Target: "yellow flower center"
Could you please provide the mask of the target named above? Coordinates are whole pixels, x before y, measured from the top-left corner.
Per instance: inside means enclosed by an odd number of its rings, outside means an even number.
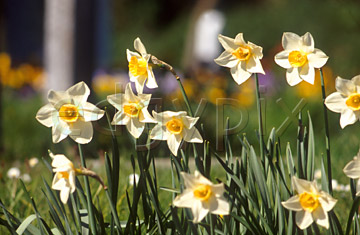
[[[312,193],[306,192],[302,192],[304,193],[300,194],[300,203],[303,209],[308,211],[311,212],[318,208],[320,205],[319,201],[318,199],[319,195]]]
[[[60,179],[64,179],[62,178],[66,179],[69,179],[69,173],[65,171],[63,172],[58,172],[57,177]]]
[[[360,110],[360,94],[356,93],[351,95],[350,95],[346,101],[346,105],[351,109],[355,111]]]
[[[200,185],[196,187],[193,192],[195,198],[196,198],[202,201],[207,201],[210,197],[212,195],[211,186],[207,185]]]
[[[136,58],[138,57],[132,56],[129,63],[128,68],[129,66],[129,71],[135,76],[143,75],[147,73],[147,63],[144,58],[138,59]]]
[[[66,122],[71,123],[77,121],[77,120],[79,116],[78,108],[75,105],[71,104],[65,104],[61,106],[59,110],[59,115],[60,119],[61,119]]]
[[[236,49],[236,50],[232,52],[232,56],[233,55],[238,58],[238,59],[242,61],[246,61],[250,58],[251,54],[251,48],[247,46],[240,46],[240,47]]]
[[[130,103],[123,106],[123,107],[125,114],[129,116],[130,117],[138,117],[139,113],[141,109],[141,106],[137,103]]]
[[[166,123],[166,127],[168,130],[169,131],[174,134],[180,134],[182,132],[184,124],[183,126],[183,124],[182,120],[177,118],[174,118]]]
[[[304,65],[308,60],[307,61],[307,57],[306,53],[305,53],[301,51],[292,51],[291,53],[290,51],[288,58],[289,62],[292,67],[300,67]]]

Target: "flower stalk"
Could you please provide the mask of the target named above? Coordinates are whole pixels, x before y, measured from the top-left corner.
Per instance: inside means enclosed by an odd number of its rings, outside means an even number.
[[[261,100],[259,88],[258,74],[256,72],[255,75],[256,91],[257,107],[258,117],[259,133],[260,151],[260,155],[263,162],[265,162],[264,151],[263,131],[262,117],[261,106]]]

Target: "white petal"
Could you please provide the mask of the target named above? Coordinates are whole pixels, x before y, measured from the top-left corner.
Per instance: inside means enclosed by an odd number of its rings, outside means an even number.
[[[136,38],[134,41],[134,48],[142,54],[143,56],[147,54],[146,50],[143,44],[139,38]]]
[[[150,139],[161,140],[167,140],[169,136],[168,131],[167,133],[166,127],[161,125],[162,124],[158,124],[151,130],[150,135]]]
[[[337,202],[337,200],[333,198],[327,193],[322,191],[320,194],[319,201],[323,210],[326,212],[331,211],[334,207]]]
[[[125,125],[129,122],[131,118],[124,113],[125,112],[120,111],[118,112],[114,115],[114,116],[113,120],[111,124],[114,125]]]
[[[315,71],[313,67],[309,66],[309,64],[307,63],[300,68],[300,74],[299,72],[300,78],[301,78],[305,81],[313,85],[314,84],[315,76]]]
[[[252,74],[252,73],[246,71],[246,62],[241,62],[235,67],[231,68],[231,74],[236,83],[239,85],[246,81]]]
[[[358,118],[354,111],[353,111],[350,109],[344,109],[342,113],[341,112],[340,123],[341,128],[345,128],[347,125],[354,124],[357,120]]]
[[[120,110],[122,109],[124,103],[128,101],[125,99],[125,95],[123,94],[114,94],[112,95],[107,96],[107,101],[117,109]]]
[[[325,99],[325,104],[329,110],[330,110],[337,113],[342,113],[344,109],[348,109],[347,105],[346,104],[346,98],[338,92],[335,92],[331,94]]]
[[[51,166],[55,168],[59,167],[68,166],[70,170],[71,169],[72,163],[65,155],[61,154],[58,154],[54,155],[54,157],[52,161]]]
[[[311,187],[312,183],[313,182],[305,180],[297,178],[298,177],[293,176],[292,179],[292,183],[293,189],[297,191],[299,195],[300,194],[304,192],[308,192],[311,191]]]
[[[187,189],[191,189],[195,188],[198,184],[197,180],[196,180],[197,178],[195,176],[185,172],[180,172],[181,175],[183,179],[185,186]]]
[[[71,87],[66,91],[73,100],[75,105],[78,106],[78,105],[83,103],[86,102],[87,99],[90,94],[90,91],[88,87],[84,81],[80,82]]]
[[[71,129],[71,133],[69,135],[74,141],[80,144],[85,144],[89,143],[92,139],[93,135],[93,130],[92,123],[90,122],[86,122],[79,120],[78,120],[72,124],[70,128]]]
[[[308,53],[311,52],[315,51],[314,50],[314,40],[312,36],[308,31],[307,33],[305,33],[301,38],[302,40],[301,45],[302,43],[303,47],[306,47],[306,50],[303,50]]]
[[[157,122],[150,114],[147,109],[148,108],[143,108],[139,114],[139,121],[143,123],[157,123]]]
[[[173,154],[175,156],[177,156],[178,149],[181,143],[182,138],[180,134],[174,135],[176,134],[172,134],[168,136],[167,143],[170,150]]]
[[[143,92],[143,90],[146,78],[145,76],[138,76],[137,79],[134,80],[137,93],[140,94],[144,93]]]
[[[196,201],[191,209],[193,214],[193,221],[194,223],[198,223],[208,214],[209,210],[209,209],[203,207],[203,206],[200,200]]]
[[[288,59],[289,53],[288,51],[282,51],[278,53],[277,53],[274,58],[275,62],[280,66],[286,69],[292,68],[292,67]]]
[[[63,204],[66,204],[67,203],[70,192],[70,188],[67,187],[63,188],[60,192],[60,198]]]
[[[188,130],[186,129],[183,130],[184,134],[184,141],[194,143],[202,143],[203,141],[203,139],[198,130],[194,127],[193,128]]]
[[[193,191],[190,189],[185,189],[182,194],[179,195],[174,199],[173,204],[174,206],[179,207],[191,208],[195,205],[193,204],[196,203],[197,199],[195,198],[194,197]]]
[[[153,73],[153,71],[151,67],[149,67],[147,71],[147,79],[146,86],[151,89],[157,88],[158,87],[155,77]]]
[[[280,203],[286,208],[286,209],[295,211],[299,211],[303,210],[303,209],[300,203],[299,196],[300,195],[296,195],[290,198],[286,201]]]
[[[137,118],[131,118],[129,122],[128,122],[126,126],[128,131],[129,131],[134,138],[139,138],[139,137],[142,133],[144,129],[145,125],[144,123],[139,122]]]
[[[317,49],[315,49],[314,52],[307,55],[308,61],[308,62],[311,66],[315,68],[319,68],[323,67],[326,63],[329,57],[323,52],[321,50]]]
[[[348,177],[353,179],[360,178],[360,158],[355,157],[353,160],[346,164],[346,165],[343,170],[344,172]]]
[[[183,122],[184,124],[187,128],[188,129],[192,129],[199,119],[199,117],[194,117],[186,116],[183,118]]]
[[[47,127],[52,127],[53,125],[53,113],[58,111],[53,107],[54,106],[50,103],[40,108],[41,109],[37,112],[36,117],[36,118],[39,122]]]
[[[302,44],[302,40],[300,36],[294,33],[289,32],[285,32],[283,35],[282,40],[282,44],[284,49],[287,50],[291,51],[295,49],[297,49],[298,50]]]
[[[288,69],[286,73],[286,77],[287,81],[290,86],[294,86],[301,82],[302,81],[304,81],[300,78],[298,68],[291,68],[289,69]]]
[[[125,88],[125,92],[124,99],[128,102],[137,102],[139,100],[137,96],[133,93],[131,86],[131,85],[130,81],[129,84],[128,82]]]
[[[52,189],[57,190],[62,190],[64,188],[68,187],[68,183],[66,179],[62,178],[60,178],[58,177],[58,173],[55,173],[52,184]]]
[[[243,38],[243,33],[238,33],[235,38],[234,43],[237,45],[242,45],[246,44],[245,40]]]
[[[231,68],[235,66],[236,66],[239,61],[238,59],[229,52],[228,51],[224,51],[219,57],[214,60],[218,65],[226,67]]]
[[[313,217],[317,224],[328,229],[329,227],[328,215],[323,209],[320,205],[316,210],[313,211]]]
[[[248,45],[251,49],[252,56],[257,59],[262,59],[263,57],[263,52],[262,54],[263,48],[253,43],[249,42],[248,41]]]
[[[55,122],[54,125],[52,128],[52,137],[53,143],[57,143],[66,138],[70,133],[71,132],[68,125],[64,122],[60,120],[58,120],[56,124]]]
[[[74,192],[76,188],[75,183],[75,171],[71,171],[69,174],[69,180],[70,192],[72,193]]]
[[[232,51],[238,48],[239,47],[235,44],[235,40],[231,38],[224,36],[220,34],[218,36],[219,43],[220,42],[224,49],[228,51]]]
[[[356,196],[360,196],[360,178],[357,182],[356,187]]]
[[[353,77],[351,80],[354,84],[355,85],[357,86],[357,92],[360,93],[359,87],[360,85],[360,75],[356,75],[358,76]]]
[[[213,186],[213,183],[208,179],[202,175],[199,171],[195,170],[194,174],[195,176],[195,180],[196,184],[201,184]]]
[[[265,74],[264,70],[263,69],[261,64],[260,59],[252,57],[249,57],[251,58],[247,61],[246,66],[246,70],[251,73],[258,73]]]
[[[224,184],[222,183],[218,184],[215,184],[211,186],[211,189],[213,193],[214,193],[216,197],[223,197],[223,195],[225,191]]]
[[[356,87],[353,81],[352,80],[342,79],[341,77],[337,77],[335,83],[336,90],[342,94],[346,96],[352,95],[351,94],[356,92]]]
[[[150,94],[138,94],[138,96],[137,96],[139,100],[139,102],[144,106],[142,107],[147,107],[149,105],[151,98],[152,95]]]
[[[138,59],[143,58],[140,56],[141,55],[137,53],[129,50],[128,49],[126,50],[127,58],[128,62],[130,62],[132,57],[136,57]]]
[[[94,121],[98,120],[103,117],[103,116],[105,112],[94,105],[88,102],[86,102],[82,104],[83,116],[85,121]]]
[[[230,207],[229,202],[225,200],[225,199],[221,197],[222,198],[216,198],[216,204],[213,204],[210,208],[210,213],[214,214],[223,215],[228,215],[230,212]]]
[[[313,218],[311,213],[303,210],[304,211],[300,211],[296,212],[296,223],[299,228],[303,230],[305,229],[313,223]]]
[[[48,99],[51,104],[57,109],[59,109],[62,105],[67,103],[71,103],[72,101],[71,97],[69,96],[67,92],[62,91],[58,91],[50,90],[48,94]]]

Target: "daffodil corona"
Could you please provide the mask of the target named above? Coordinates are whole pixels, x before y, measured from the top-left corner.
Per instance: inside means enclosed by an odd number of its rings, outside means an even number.
[[[195,118],[187,116],[185,111],[177,112],[166,111],[161,113],[157,113],[153,110],[153,115],[156,121],[157,121],[157,125],[153,128],[150,134],[150,139],[163,140],[167,140],[168,147],[175,156],[177,156],[178,149],[180,145],[182,140],[187,142],[198,143],[202,143],[203,139],[198,131],[195,127],[196,121],[197,123],[199,117]]]
[[[325,104],[329,110],[337,113],[341,113],[340,122],[340,126],[343,128],[348,125],[353,124],[360,118],[360,74],[349,80],[343,79],[339,77],[336,78],[335,86],[337,91],[329,95],[325,100]]]
[[[137,96],[133,93],[130,82],[125,87],[125,94],[117,94],[111,95],[107,97],[108,102],[114,106],[115,108],[119,110],[115,115],[112,122],[113,125],[126,125],[127,129],[135,138],[139,138],[143,131],[145,127],[145,123],[157,123],[149,113],[147,109],[151,98],[151,94],[140,94]]]
[[[202,175],[196,170],[194,175],[183,172],[181,174],[184,180],[185,188],[182,194],[178,195],[173,202],[174,206],[179,207],[191,208],[193,215],[193,222],[198,223],[209,213],[221,215],[228,215],[230,211],[229,203],[225,199],[223,196],[224,190],[224,184],[214,184]]]
[[[286,76],[287,81],[289,85],[293,86],[299,84],[303,80],[311,84],[314,84],[315,74],[314,68],[320,68],[325,65],[328,59],[325,53],[318,49],[314,48],[314,41],[312,36],[309,32],[300,37],[296,33],[285,32],[282,38],[282,45],[284,50],[275,55],[275,62],[280,66],[287,69]]]
[[[140,39],[136,38],[134,42],[134,48],[139,52],[133,52],[127,49],[127,59],[129,63],[128,65],[129,69],[129,76],[131,82],[135,82],[136,88],[137,93],[139,94],[143,93],[143,89],[146,80],[146,86],[149,88],[157,88],[158,86],[156,82],[155,77],[153,73],[151,65],[150,66],[148,62],[151,56],[150,54],[147,54],[146,50]]]
[[[85,144],[90,142],[93,136],[93,129],[91,121],[99,120],[104,115],[104,111],[98,108],[94,105],[88,102],[87,101],[90,91],[88,87],[84,82],[80,82],[65,91],[57,91],[49,90],[48,97],[49,103],[41,108],[36,115],[36,119],[42,124],[48,127],[52,127],[52,139],[54,143],[58,143],[69,135],[73,140],[80,144]]]
[[[292,181],[293,190],[297,192],[297,194],[286,201],[281,203],[284,207],[290,210],[296,211],[296,223],[299,228],[303,230],[309,226],[315,221],[319,225],[327,229],[329,228],[328,213],[336,204],[337,200],[333,198],[327,193],[318,189],[315,181],[310,182],[310,181],[299,179],[293,176]]]
[[[218,65],[230,68],[231,70],[231,74],[237,84],[241,84],[247,80],[253,73],[260,73],[265,74],[261,64],[260,60],[263,56],[262,51],[262,47],[256,45],[250,42],[246,43],[243,38],[243,34],[239,33],[234,39],[224,36],[220,34],[218,37],[220,43],[221,43],[225,50],[219,57],[214,60]]]

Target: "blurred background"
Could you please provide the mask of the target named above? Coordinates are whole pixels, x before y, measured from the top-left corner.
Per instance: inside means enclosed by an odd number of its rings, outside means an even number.
[[[12,164],[46,156],[49,148],[55,153],[74,151],[74,142],[68,138],[56,145],[51,143],[51,131],[35,120],[36,113],[46,102],[46,95],[49,89],[64,90],[79,81],[85,81],[92,89],[90,101],[101,107],[107,105],[105,96],[115,93],[115,83],[124,85],[129,81],[126,48],[134,51],[133,42],[136,37],[140,37],[148,52],[173,65],[183,80],[184,86],[195,111],[202,99],[206,104],[199,121],[206,127],[204,137],[215,143],[216,98],[234,98],[237,105],[229,105],[224,112],[224,116],[230,116],[230,127],[234,127],[242,119],[242,124],[231,133],[241,136],[245,132],[253,144],[257,144],[255,132],[257,125],[254,80],[250,79],[240,86],[236,85],[227,69],[218,67],[213,61],[223,50],[217,40],[218,33],[234,38],[238,32],[243,32],[245,39],[263,47],[264,58],[262,62],[266,75],[260,77],[261,90],[263,99],[265,129],[267,136],[273,127],[279,128],[288,115],[303,98],[303,117],[306,122],[309,109],[314,125],[317,146],[316,151],[320,157],[325,151],[320,79],[317,71],[314,87],[304,82],[294,87],[288,86],[285,79],[285,71],[274,63],[274,55],[282,50],[281,39],[283,32],[289,31],[302,35],[309,31],[315,39],[315,47],[324,51],[330,58],[324,69],[327,95],[334,91],[334,81],[337,75],[349,79],[360,73],[360,3],[356,0],[287,0],[138,0],[0,0],[0,77],[1,81],[0,104],[0,169],[8,169]],[[329,113],[334,158],[339,158],[341,167],[357,153],[359,146],[359,128],[357,123],[342,130],[339,125],[339,114]],[[185,107],[175,79],[165,71],[156,70],[155,75],[160,89],[145,90],[161,100],[162,109],[176,110]],[[94,124],[95,132],[94,140],[86,146],[87,156],[97,158],[110,148],[111,142],[105,118]],[[282,148],[289,142],[295,147],[297,126],[296,121],[290,121],[287,129],[281,132]],[[125,151],[130,141],[124,128],[117,127],[121,151]],[[162,153],[157,156],[169,156],[165,144]],[[238,149],[234,146],[235,155],[239,155]],[[111,113],[116,112],[109,107]]]

